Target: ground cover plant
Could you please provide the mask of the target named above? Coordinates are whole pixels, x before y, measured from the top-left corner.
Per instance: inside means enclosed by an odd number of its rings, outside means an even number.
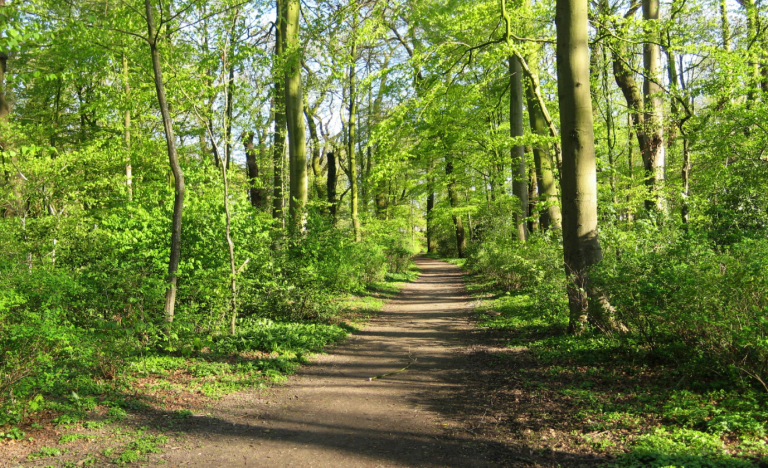
[[[720,250],[688,239],[682,252],[674,239],[661,246],[654,244],[658,230],[649,239],[647,226],[621,234],[628,242],[621,245],[619,233],[608,244],[610,251],[626,248],[620,258],[602,262],[594,277],[611,298],[618,317],[630,325],[630,333],[605,334],[597,325],[581,335],[567,334],[568,314],[564,272],[557,266],[557,239],[535,238],[505,257],[493,250],[496,244],[480,244],[467,260],[454,261],[468,270],[471,291],[476,298],[475,311],[478,326],[488,331],[474,353],[479,366],[477,381],[486,382],[471,397],[487,401],[484,411],[492,410],[479,429],[527,448],[533,462],[561,454],[569,464],[598,463],[621,467],[659,466],[745,467],[768,463],[768,394],[762,384],[761,332],[764,278],[755,274],[765,266],[760,261],[763,250],[748,239],[749,256],[742,256],[739,245]],[[705,279],[713,254],[718,259],[711,283]],[[718,303],[717,314],[701,314],[709,300]],[[718,328],[719,320],[726,320],[731,326]],[[546,274],[552,277],[545,284],[539,281]],[[686,279],[686,274],[694,275],[698,280]]]
[[[356,294],[333,297],[335,313],[324,320],[275,321],[268,318],[246,317],[239,320],[237,334],[214,334],[202,339],[192,338],[172,352],[162,348],[111,356],[122,361],[112,378],[87,372],[65,360],[50,365],[48,375],[31,374],[15,388],[16,401],[6,405],[3,422],[4,438],[17,441],[23,445],[7,445],[2,448],[3,458],[30,462],[63,457],[64,463],[97,464],[111,463],[120,465],[146,461],[148,456],[163,451],[158,447],[166,447],[170,436],[183,442],[183,436],[173,431],[176,424],[195,415],[204,415],[212,403],[222,396],[242,390],[264,389],[281,383],[301,365],[328,346],[343,340],[379,310],[387,300],[395,296],[406,281],[414,281],[419,271],[412,266],[401,273],[385,275],[382,281],[372,283]]]

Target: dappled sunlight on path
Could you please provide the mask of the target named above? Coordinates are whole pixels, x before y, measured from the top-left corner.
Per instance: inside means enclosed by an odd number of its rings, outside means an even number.
[[[449,418],[451,399],[461,384],[461,357],[456,351],[470,326],[467,322],[469,308],[460,269],[442,261],[420,258],[416,261],[422,270],[419,280],[406,286],[399,297],[389,303],[381,314],[362,331],[303,369],[284,386],[261,392],[244,392],[224,398],[207,416],[195,417],[183,428],[191,437],[191,448],[172,451],[166,456],[170,466],[341,467],[473,467],[497,466],[487,460],[488,453],[458,429],[458,423]]]

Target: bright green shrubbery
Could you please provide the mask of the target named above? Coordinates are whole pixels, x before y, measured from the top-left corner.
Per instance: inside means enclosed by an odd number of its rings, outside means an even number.
[[[564,334],[567,321],[566,280],[562,265],[562,246],[556,234],[534,234],[524,245],[514,240],[511,215],[490,205],[484,218],[480,209],[477,216],[488,226],[469,248],[465,268],[478,275],[475,288],[489,294],[477,310],[481,326],[510,331],[509,346],[524,346],[532,352],[541,365],[582,377],[560,392],[572,399],[579,397],[578,407],[586,427],[593,432],[618,427],[605,419],[616,410],[627,411],[652,427],[635,427],[639,434],[624,442],[627,452],[608,465],[621,467],[672,466],[725,468],[753,466],[752,460],[767,456],[768,412],[765,394],[768,373],[768,241],[752,232],[730,233],[725,242],[720,224],[708,231],[702,226],[684,228],[668,218],[656,223],[651,216],[616,225],[605,223],[600,235],[605,259],[589,272],[595,287],[609,298],[618,319],[628,327],[628,333],[606,334],[592,328],[579,335]],[[620,387],[623,376],[654,369],[665,382],[648,381],[629,391],[636,400],[628,406],[611,393],[611,384],[596,387],[589,377],[596,374]],[[613,434],[614,440],[625,435]]]
[[[715,373],[728,381],[768,382],[768,239],[743,236],[725,245],[710,239],[705,231],[701,234],[688,233],[670,220],[660,225],[648,219],[640,219],[630,224],[608,226],[600,232],[605,259],[590,272],[593,282],[608,298],[616,310],[617,318],[630,329],[627,335],[617,337],[628,347],[636,346],[698,374]],[[562,325],[567,310],[561,241],[557,233],[533,234],[525,244],[515,241],[513,209],[506,209],[503,199],[478,210],[478,237],[469,249],[465,268],[480,275],[502,290],[516,292],[517,310],[529,310],[541,320]]]
[[[343,338],[349,331],[335,317],[343,306],[340,296],[361,292],[390,272],[406,273],[412,253],[411,237],[402,221],[366,221],[362,242],[353,242],[347,227],[332,225],[322,206],[310,206],[305,231],[293,234],[277,228],[270,214],[252,207],[246,197],[245,181],[239,171],[231,170],[230,205],[237,268],[247,263],[237,277],[238,333],[230,337],[228,328],[231,317],[230,269],[225,237],[222,187],[218,169],[193,157],[182,157],[187,185],[182,232],[182,254],[174,325],[165,324],[163,314],[173,196],[166,177],[156,175],[156,168],[167,164],[158,148],[142,146],[147,142],[136,141],[132,162],[135,176],[133,201],[128,202],[123,177],[124,155],[121,148],[111,152],[100,146],[62,154],[50,161],[37,157],[48,150],[38,147],[17,160],[27,180],[0,185],[0,208],[7,210],[0,220],[0,426],[19,423],[33,408],[38,395],[45,395],[49,407],[58,398],[72,408],[69,394],[105,393],[105,388],[148,366],[187,366],[186,357],[204,350],[212,356],[255,351],[277,354],[256,366],[260,372],[277,374],[323,346]],[[194,371],[198,374],[217,371],[211,362]],[[49,214],[66,206],[66,215]],[[28,202],[17,203],[20,196]]]
[[[632,337],[643,345],[684,365],[697,365],[701,370],[730,373],[734,377],[742,376],[764,381],[768,378],[768,240],[747,238],[726,246],[718,246],[707,239],[684,234],[680,231],[641,226],[634,230],[614,233],[608,232],[604,235],[605,259],[593,272],[593,278],[598,287],[608,294],[620,320],[630,327]]]

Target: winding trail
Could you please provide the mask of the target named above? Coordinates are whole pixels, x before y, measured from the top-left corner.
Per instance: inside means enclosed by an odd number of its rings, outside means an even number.
[[[458,351],[469,335],[469,307],[460,269],[445,262],[417,257],[422,273],[418,281],[407,285],[398,297],[386,305],[383,312],[364,329],[306,366],[285,385],[265,391],[242,392],[223,399],[215,405],[210,416],[196,417],[184,428],[188,435],[187,447],[169,451],[166,466],[223,467],[477,467],[494,466],[484,449],[459,429],[460,422],[451,418],[452,406],[462,404],[456,400],[462,385],[464,359]]]

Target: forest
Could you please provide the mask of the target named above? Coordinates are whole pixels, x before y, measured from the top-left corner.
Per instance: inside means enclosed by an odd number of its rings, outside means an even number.
[[[623,466],[764,466],[768,459],[768,128],[768,6],[758,0],[233,0],[0,0],[0,443],[0,453],[25,441],[35,449],[15,464],[65,454],[64,443],[40,446],[33,437],[51,430],[100,428],[160,407],[179,421],[193,414],[176,398],[179,392],[213,400],[234,392],[279,384],[323,349],[357,332],[420,274],[414,259],[444,259],[461,267],[474,304],[473,323],[506,350],[521,350],[537,363],[524,373],[504,352],[482,361],[494,378],[479,379],[476,395],[509,395],[514,373],[527,392],[572,405],[567,419],[537,414],[497,421],[494,431],[516,441],[532,466],[548,466],[545,427],[563,432],[557,450],[584,455],[577,463]],[[84,463],[99,466],[140,463],[161,448],[165,435],[142,436],[141,429],[127,446]]]

